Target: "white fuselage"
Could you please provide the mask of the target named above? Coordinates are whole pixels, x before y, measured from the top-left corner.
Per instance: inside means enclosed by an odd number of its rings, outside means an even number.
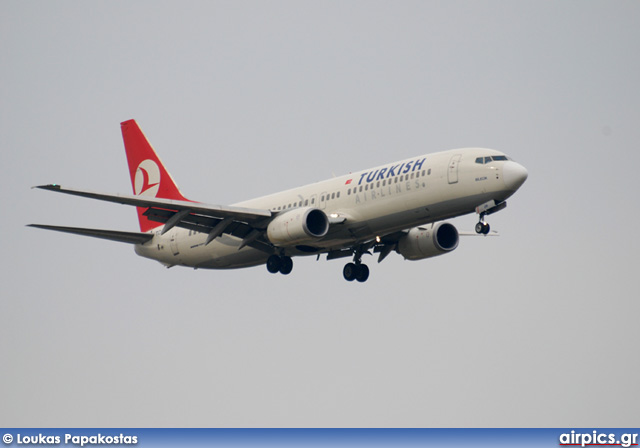
[[[349,246],[386,234],[474,212],[476,207],[488,201],[505,201],[522,184],[511,185],[508,172],[516,163],[506,159],[503,153],[491,149],[467,148],[428,154],[396,162],[242,202],[235,206],[270,210],[274,213],[305,207],[316,207],[337,223],[332,225],[327,235],[313,242],[315,253],[298,246],[284,248],[286,255],[312,255]],[[269,254],[247,246],[239,250],[241,239],[224,233],[206,246],[207,234],[176,227],[161,236],[162,225],[153,231],[155,237],[147,243],[135,245],[137,255],[157,260],[168,266],[181,265],[197,268],[222,269],[243,267],[264,264]],[[502,160],[479,163],[478,159],[492,156]]]

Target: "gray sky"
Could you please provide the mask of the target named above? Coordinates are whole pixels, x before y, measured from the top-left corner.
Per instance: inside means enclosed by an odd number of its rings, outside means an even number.
[[[408,427],[473,426],[636,426],[639,392],[638,263],[640,100],[640,5],[637,1],[491,2],[430,1],[26,2],[0,2],[0,198],[2,207],[0,333],[0,421],[5,426],[363,426]],[[289,277],[269,275],[264,267],[233,271],[170,269],[136,256],[130,246],[23,227],[30,222],[137,231],[135,211],[128,207],[31,190],[31,186],[51,182],[99,191],[131,193],[119,123],[136,118],[188,198],[223,205],[426,152],[479,145],[504,151],[529,169],[530,177],[505,210],[489,218],[500,238],[464,238],[455,253],[412,263],[395,254],[379,265],[371,258],[371,279],[364,285],[342,280],[343,260],[297,259]],[[472,230],[476,216],[452,220],[460,230]]]

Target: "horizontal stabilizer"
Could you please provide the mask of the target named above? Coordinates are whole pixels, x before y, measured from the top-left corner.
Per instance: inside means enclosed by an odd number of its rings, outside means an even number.
[[[31,224],[27,226],[38,228],[68,233],[81,235],[121,242],[132,244],[142,244],[148,242],[153,238],[153,234],[146,233],[118,231],[97,229],[69,227],[45,225]]]
[[[499,236],[500,234],[496,231],[491,230],[490,233],[486,234],[479,234],[474,231],[458,231],[459,236]]]

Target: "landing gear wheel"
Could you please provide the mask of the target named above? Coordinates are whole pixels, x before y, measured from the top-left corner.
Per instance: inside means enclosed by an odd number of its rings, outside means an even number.
[[[355,277],[358,282],[364,282],[369,278],[369,274],[370,274],[368,266],[364,264],[361,264],[356,266],[356,273]]]
[[[476,233],[485,235],[489,233],[490,229],[490,225],[488,223],[484,222],[478,222],[475,227],[475,229]]]
[[[274,274],[280,271],[282,264],[281,258],[279,256],[275,255],[270,255],[267,260],[266,265],[268,272]]]
[[[288,275],[292,270],[293,266],[293,262],[291,258],[292,257],[284,256],[281,259],[280,273],[284,275]]]
[[[356,279],[356,274],[358,270],[357,267],[354,263],[349,263],[344,266],[343,271],[343,275],[346,281],[352,281]]]

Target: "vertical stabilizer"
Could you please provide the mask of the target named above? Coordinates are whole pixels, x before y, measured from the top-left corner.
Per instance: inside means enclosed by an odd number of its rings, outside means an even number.
[[[134,119],[120,123],[129,169],[134,194],[136,195],[187,201],[185,197],[181,194],[175,183]],[[139,206],[137,210],[141,232],[147,232],[163,224],[149,220],[143,214],[147,209]]]

